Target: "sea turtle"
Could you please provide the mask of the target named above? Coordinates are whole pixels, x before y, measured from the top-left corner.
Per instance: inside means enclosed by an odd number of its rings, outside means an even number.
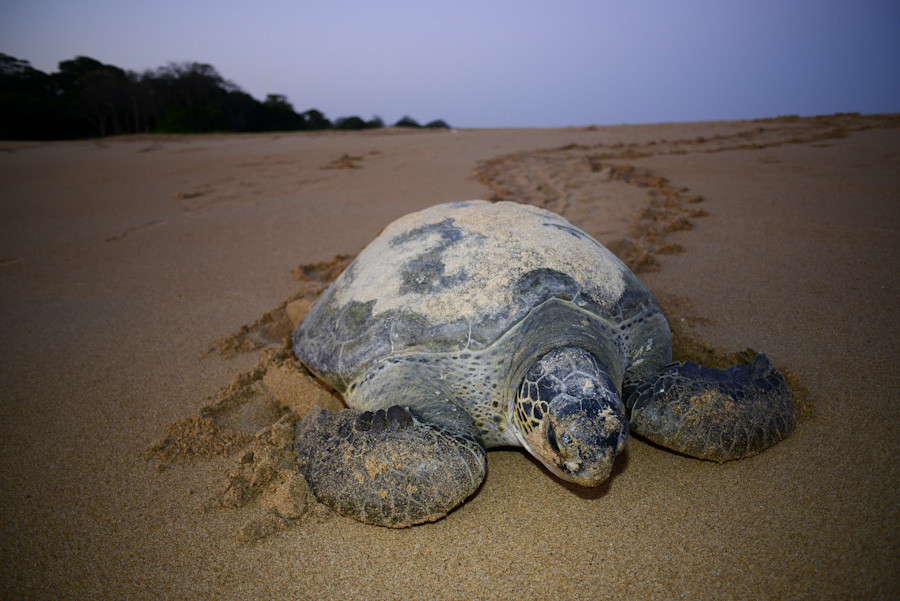
[[[313,410],[298,424],[295,444],[303,473],[316,497],[338,512],[368,523],[398,527],[439,519],[478,489],[486,473],[486,448],[508,445],[524,447],[557,477],[590,487],[606,480],[630,430],[662,446],[695,457],[723,461],[749,456],[781,440],[793,430],[795,419],[789,388],[764,354],[749,363],[718,371],[687,363],[672,363],[670,329],[655,299],[624,264],[597,241],[556,214],[535,207],[508,202],[470,201],[437,205],[396,220],[368,245],[316,302],[292,335],[295,354],[312,372],[342,394],[350,408],[337,412]]]

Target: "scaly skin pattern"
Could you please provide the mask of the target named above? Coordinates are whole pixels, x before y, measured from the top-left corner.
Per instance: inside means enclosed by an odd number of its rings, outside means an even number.
[[[362,412],[349,409],[334,413],[315,409],[299,424],[296,448],[300,457],[301,470],[318,499],[339,513],[366,523],[391,527],[405,527],[441,518],[475,492],[485,477],[486,469],[485,449],[473,426],[466,428],[464,419],[458,428],[426,422],[398,405],[385,410]]]
[[[784,377],[773,369],[766,355],[759,355],[748,365],[741,365],[721,370],[705,368],[692,363],[672,364],[639,386],[627,399],[632,430],[662,446],[695,457],[720,462],[743,458],[757,453],[785,438],[794,430],[796,422],[792,398]]]

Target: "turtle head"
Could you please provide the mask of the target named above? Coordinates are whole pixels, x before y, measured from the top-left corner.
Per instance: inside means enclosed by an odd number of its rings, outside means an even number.
[[[550,470],[563,479],[587,486],[596,486],[608,478],[615,458],[624,446],[628,433],[628,425],[623,404],[612,380],[591,354],[580,348],[566,347],[549,352],[542,357],[528,370],[511,409],[511,421],[521,444]]]

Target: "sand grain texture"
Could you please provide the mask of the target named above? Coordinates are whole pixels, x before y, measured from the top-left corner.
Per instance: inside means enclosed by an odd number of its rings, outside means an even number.
[[[174,137],[152,136],[65,143],[0,142],[0,311],[4,386],[0,401],[0,597],[13,599],[164,598],[380,599],[667,598],[897,598],[900,594],[900,435],[897,300],[900,296],[900,130],[897,118],[848,115],[821,118],[542,130],[484,130]],[[342,265],[397,216],[440,202],[480,197],[530,202],[559,212],[625,257],[691,338],[685,349],[764,350],[808,389],[804,418],[791,438],[756,457],[720,465],[682,457],[632,438],[611,479],[597,490],[577,490],[553,478],[536,462],[517,450],[491,451],[487,480],[475,496],[444,520],[402,531],[371,527],[331,514],[310,500],[290,471],[289,425],[312,404],[338,402],[295,363],[283,338]]]

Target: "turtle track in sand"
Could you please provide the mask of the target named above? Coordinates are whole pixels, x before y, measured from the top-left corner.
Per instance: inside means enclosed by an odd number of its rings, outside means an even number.
[[[831,140],[845,137],[851,132],[880,127],[900,127],[900,115],[879,115],[840,114],[807,118],[789,116],[738,123],[735,131],[681,139],[664,138],[632,143],[571,144],[543,150],[515,153],[482,161],[477,168],[477,178],[491,190],[490,200],[509,200],[539,206],[559,214],[596,238],[627,264],[634,273],[659,270],[657,255],[682,252],[680,245],[665,240],[669,233],[693,228],[693,220],[707,215],[700,205],[702,196],[672,182],[664,176],[635,164],[636,160],[655,156],[765,149],[788,144],[827,144]],[[601,206],[606,216],[604,222],[594,225],[591,213]],[[622,227],[609,228],[609,220],[620,223]]]

